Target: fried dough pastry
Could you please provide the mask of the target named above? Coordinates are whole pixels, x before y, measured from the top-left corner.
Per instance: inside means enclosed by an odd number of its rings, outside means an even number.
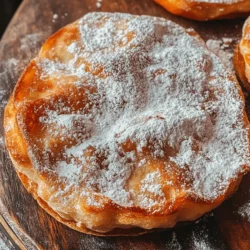
[[[190,19],[202,21],[220,19],[226,19],[239,17],[246,16],[250,13],[250,0],[153,0],[162,6],[167,10],[172,13],[176,15],[182,16]]]
[[[242,39],[241,40],[238,46],[236,47],[234,55],[234,65],[236,73],[240,80],[240,81],[248,92],[250,92],[250,18],[248,18],[245,23],[243,27]]]
[[[90,13],[79,20],[63,28],[49,38],[42,47],[38,57],[32,60],[21,76],[6,107],[4,121],[6,144],[18,175],[26,188],[44,209],[59,221],[79,231],[96,235],[135,235],[148,232],[152,229],[173,227],[177,222],[194,220],[218,206],[237,189],[242,177],[249,169],[249,125],[244,108],[244,99],[234,75],[227,71],[217,57],[207,49],[199,36],[192,30],[187,30],[170,21],[161,18],[114,13]]]

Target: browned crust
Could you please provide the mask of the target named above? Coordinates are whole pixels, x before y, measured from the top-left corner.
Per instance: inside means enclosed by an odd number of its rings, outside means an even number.
[[[241,17],[247,17],[250,13],[250,1],[246,0],[240,1],[236,3],[230,4],[207,3],[201,2],[192,2],[189,0],[153,0],[162,6],[167,10],[172,13],[176,15],[182,16],[189,19],[200,21],[214,20],[223,19],[229,19]]]
[[[10,98],[9,102],[5,110],[5,123],[9,120],[11,120],[15,126],[10,132],[5,132],[6,136],[6,144],[17,172],[23,184],[26,188],[35,198],[40,206],[53,217],[64,224],[73,229],[84,233],[99,236],[135,236],[156,231],[162,230],[164,229],[156,229],[148,230],[140,228],[119,229],[118,228],[106,233],[102,233],[91,230],[85,227],[84,225],[78,226],[76,222],[64,219],[56,212],[43,200],[38,196],[37,189],[37,184],[31,180],[25,175],[20,172],[20,169],[27,167],[27,168],[32,169],[32,165],[27,155],[27,146],[21,130],[17,123],[16,117],[20,109],[15,102],[17,102],[25,98],[26,85],[24,84],[27,79],[23,79],[28,75],[29,75],[33,66],[33,60],[28,66],[18,81],[18,82],[14,91],[14,95]],[[224,195],[220,196],[214,201],[207,201],[199,199],[195,196],[187,196],[181,197],[178,200],[176,208],[170,213],[166,212],[164,219],[168,219],[168,215],[175,213],[180,214],[182,210],[186,209],[186,213],[191,212],[190,208],[196,212],[196,214],[203,214],[211,210],[216,207],[225,199],[235,191],[241,181],[242,174],[239,174],[231,183]],[[119,210],[119,213],[123,213],[131,217],[136,216],[142,220],[145,218],[150,217],[151,214],[137,208],[131,208],[131,209],[119,207],[111,203],[109,207],[114,210]],[[53,42],[65,28],[56,33],[48,39],[45,45],[49,45],[49,42]],[[244,113],[245,122],[248,124],[247,115]],[[40,55],[41,57],[46,51],[41,50]],[[239,90],[242,97],[244,99],[243,93]],[[237,81],[236,84],[238,87]],[[26,163],[26,166],[23,164]],[[18,152],[18,154],[14,153]],[[196,34],[189,34],[194,35]]]
[[[21,173],[18,169],[24,167],[22,166],[23,160],[23,155],[27,155],[27,152],[23,152],[23,154],[19,155],[12,154],[14,149],[20,152],[21,151],[20,144],[26,144],[22,137],[18,138],[15,132],[20,132],[18,127],[15,127],[15,131],[8,132],[8,134],[6,137],[6,144],[10,151],[10,155],[13,163],[20,179],[22,183],[28,191],[30,193],[31,193],[41,207],[53,217],[60,222],[66,225],[75,230],[88,234],[99,236],[136,236],[157,231],[160,231],[164,229],[154,229],[150,230],[139,228],[120,229],[118,228],[106,233],[102,233],[91,230],[85,227],[82,223],[80,228],[75,221],[70,221],[63,218],[56,212],[42,199],[38,196],[37,189],[37,184],[31,180],[25,175]],[[214,208],[218,206],[228,195],[234,192],[237,188],[241,180],[240,175],[236,180],[232,181],[225,195],[221,196],[215,201],[208,201],[197,199],[197,197],[181,197],[178,202],[178,207],[171,213],[179,213],[181,210],[183,205],[187,203],[194,208],[201,209],[205,206],[207,211],[202,213],[203,214],[210,211]],[[120,210],[120,213],[124,213],[133,217],[133,216],[145,218],[151,215],[140,209],[135,208],[127,209],[129,208],[116,207],[116,209]],[[11,97],[5,111],[5,123],[7,119],[13,119],[13,117],[8,117],[11,113],[15,118],[17,110],[13,107],[13,97]],[[31,168],[30,164],[26,164],[28,168]],[[113,204],[109,204],[109,205],[112,210]],[[16,122],[14,117],[14,124]],[[12,141],[12,144],[9,142]],[[185,201],[184,203],[183,198]]]
[[[139,236],[145,234],[167,230],[167,228],[157,228],[151,229],[149,230],[136,227],[136,228],[123,229],[121,228],[116,228],[109,232],[103,233],[94,231],[87,228],[82,225],[80,227],[76,225],[78,224],[74,221],[67,220],[63,218],[56,212],[42,199],[38,196],[37,191],[37,184],[31,181],[27,176],[16,170],[17,173],[22,183],[27,190],[44,210],[55,219],[60,222],[64,224],[70,228],[83,233],[96,236],[104,237],[109,236],[107,237],[124,236]],[[230,187],[229,186],[228,192],[232,194],[233,193],[237,190],[240,183],[241,183],[242,177],[243,176],[238,176],[238,180],[232,181]],[[179,222],[178,225],[181,224],[186,223],[184,222]]]
[[[76,222],[63,219],[63,218],[50,207],[49,207],[47,203],[38,196],[37,191],[37,185],[29,179],[23,174],[17,171],[16,171],[22,183],[29,193],[31,193],[33,197],[37,200],[38,204],[50,215],[58,221],[77,231],[87,234],[104,237],[107,236],[137,236],[149,233],[162,231],[167,229],[156,229],[148,230],[140,228],[133,228],[127,229],[117,228],[112,230],[112,231],[105,233],[101,233],[91,230],[87,228],[77,226]]]
[[[245,62],[243,57],[240,51],[239,45],[237,45],[234,52],[234,56],[233,61],[236,74],[240,81],[240,82],[247,91],[250,92],[250,84],[247,78],[246,79],[245,70]]]

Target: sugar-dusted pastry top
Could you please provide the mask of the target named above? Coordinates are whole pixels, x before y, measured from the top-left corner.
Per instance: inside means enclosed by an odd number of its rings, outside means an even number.
[[[202,21],[209,20],[234,18],[244,16],[248,16],[250,13],[250,0],[153,0],[157,3],[163,6],[167,10],[172,13],[176,15],[182,16],[190,19]]]
[[[5,121],[6,143],[17,171],[25,175],[36,185],[36,194],[63,218],[74,221],[79,227],[83,226],[101,232],[109,231],[115,227],[127,228],[137,226],[145,228],[173,226],[177,221],[195,219],[219,204],[237,187],[241,177],[249,169],[249,139],[248,122],[245,114],[243,97],[234,75],[226,69],[218,58],[206,48],[205,44],[193,30],[187,30],[170,21],[154,17],[114,13],[90,13],[71,25],[67,26],[49,38],[42,48],[38,57],[31,62],[17,84],[6,110]]]

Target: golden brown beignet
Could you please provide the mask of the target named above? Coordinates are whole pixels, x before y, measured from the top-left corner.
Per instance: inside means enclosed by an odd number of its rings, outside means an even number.
[[[18,174],[25,187],[45,210],[58,220],[72,228],[82,232],[98,235],[137,235],[152,229],[173,227],[178,221],[192,221],[216,207],[234,192],[240,183],[242,177],[249,169],[249,124],[244,109],[244,98],[234,75],[227,71],[217,57],[207,49],[200,37],[192,30],[187,30],[170,21],[161,18],[115,13],[90,13],[79,20],[63,28],[49,38],[42,47],[38,57],[32,60],[20,78],[6,108],[4,121],[6,145]]]
[[[245,23],[243,27],[242,39],[241,40],[238,46],[236,47],[234,55],[234,65],[236,73],[240,80],[240,81],[248,92],[250,92],[250,18],[248,18]]]
[[[246,16],[250,13],[250,0],[153,0],[162,6],[167,10],[172,13],[176,15],[182,16],[190,19],[202,21],[220,19],[226,19],[239,17]]]

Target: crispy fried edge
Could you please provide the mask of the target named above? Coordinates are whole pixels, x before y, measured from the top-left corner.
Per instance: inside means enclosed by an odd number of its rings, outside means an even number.
[[[192,20],[201,21],[215,20],[226,19],[230,19],[242,17],[247,17],[250,13],[250,2],[249,5],[249,9],[245,11],[239,11],[238,8],[243,8],[244,4],[248,4],[248,0],[243,1],[245,2],[240,2],[228,5],[229,4],[222,4],[195,2],[190,2],[186,0],[154,0],[155,2],[163,7],[172,14],[181,16]],[[233,10],[237,7],[237,11]],[[216,9],[216,15],[214,14]]]

